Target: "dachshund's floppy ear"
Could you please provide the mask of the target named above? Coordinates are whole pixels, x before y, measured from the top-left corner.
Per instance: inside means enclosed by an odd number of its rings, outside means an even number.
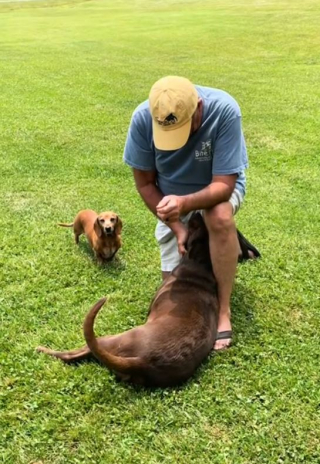
[[[116,234],[119,235],[121,234],[122,229],[123,225],[122,221],[118,215],[117,217],[116,230]]]
[[[101,238],[103,233],[99,220],[99,218],[97,218],[94,223],[94,230],[96,234],[99,238]]]

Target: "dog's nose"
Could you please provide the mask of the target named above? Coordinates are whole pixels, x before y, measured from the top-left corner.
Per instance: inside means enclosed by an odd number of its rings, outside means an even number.
[[[107,227],[106,226],[105,231],[108,233],[112,232],[112,227]]]

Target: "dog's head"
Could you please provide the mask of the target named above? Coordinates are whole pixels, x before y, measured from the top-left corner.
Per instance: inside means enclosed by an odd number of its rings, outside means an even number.
[[[121,234],[122,226],[122,222],[118,215],[111,211],[107,211],[99,214],[96,220],[94,225],[94,229],[99,238],[103,236],[111,237],[116,236]]]
[[[209,238],[208,231],[204,222],[202,215],[198,212],[192,214],[192,215],[188,222],[188,237],[186,245],[187,252],[184,258],[197,262],[202,265],[207,269],[212,271],[212,266],[210,257],[209,242]]]

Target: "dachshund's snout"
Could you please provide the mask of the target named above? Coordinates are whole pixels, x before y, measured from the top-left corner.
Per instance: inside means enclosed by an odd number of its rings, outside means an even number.
[[[106,227],[105,226],[105,231],[107,235],[111,235],[113,232],[113,227],[108,227],[110,226]]]

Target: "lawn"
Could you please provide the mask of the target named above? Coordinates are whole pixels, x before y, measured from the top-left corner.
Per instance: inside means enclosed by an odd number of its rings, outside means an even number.
[[[320,463],[319,331],[320,327],[319,277],[320,223],[319,190],[320,14],[318,0],[169,1],[165,0],[35,1],[18,3],[0,2],[0,244],[1,293],[0,360],[0,456],[3,463],[152,463],[249,464]],[[196,83],[225,89],[240,103],[250,160],[246,201],[237,218],[237,226],[263,253],[260,261],[239,265],[232,302],[233,314],[234,346],[226,352],[211,356],[184,387],[150,391],[120,384],[108,370],[92,362],[70,367],[34,351],[39,344],[58,349],[70,349],[83,345],[82,322],[90,306],[104,295],[109,298],[96,323],[97,334],[116,333],[144,322],[150,300],[160,282],[159,257],[154,235],[155,218],[149,213],[136,193],[130,169],[123,164],[122,154],[132,110],[146,98],[153,82],[166,74],[184,75]],[[123,246],[113,264],[98,268],[84,242],[76,248],[71,230],[57,227],[56,222],[70,222],[80,209],[116,210],[124,221]]]

